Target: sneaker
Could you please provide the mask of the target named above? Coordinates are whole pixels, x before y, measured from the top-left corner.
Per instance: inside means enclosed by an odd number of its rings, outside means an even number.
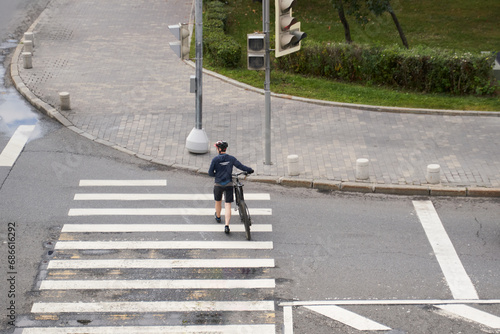
[[[225,225],[225,230],[223,231],[227,234],[231,233],[230,232],[229,226]]]
[[[217,223],[221,223],[221,217],[217,217],[216,212],[215,215],[215,220]]]

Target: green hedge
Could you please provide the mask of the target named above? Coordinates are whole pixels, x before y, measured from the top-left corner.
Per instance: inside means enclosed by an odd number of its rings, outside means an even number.
[[[203,38],[204,52],[208,54],[208,59],[213,65],[231,68],[237,67],[241,58],[241,47],[234,38],[225,34],[225,32],[227,25],[227,12],[224,3],[217,1],[207,2],[205,15],[203,23],[204,34]]]
[[[489,95],[494,93],[496,81],[492,80],[492,68],[494,61],[494,54],[483,54],[461,53],[419,47],[408,50],[397,47],[374,47],[362,45],[341,43],[327,45],[313,44],[303,45],[301,51],[285,57],[277,58],[276,63],[280,70],[289,72],[322,77],[349,82],[355,82],[374,85],[382,85],[415,91],[430,93],[447,93],[457,95]]]

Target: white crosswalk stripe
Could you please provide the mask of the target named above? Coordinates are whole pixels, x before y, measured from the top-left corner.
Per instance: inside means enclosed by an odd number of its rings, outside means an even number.
[[[63,226],[62,231],[64,233],[119,233],[142,232],[220,232],[221,230],[220,225],[210,224],[70,224]],[[272,232],[272,225],[268,224],[255,224],[251,226],[253,232]],[[241,224],[231,226],[231,232],[244,232],[244,226]]]
[[[268,291],[262,295],[267,297],[275,288],[275,280],[269,277],[268,270],[275,267],[274,259],[266,257],[266,252],[273,249],[273,241],[243,241],[244,224],[233,223],[230,232],[240,236],[241,240],[207,240],[207,236],[223,235],[223,224],[216,224],[214,220],[212,224],[97,224],[68,223],[63,226],[60,237],[53,247],[54,257],[49,260],[45,267],[47,273],[38,284],[39,290],[51,298],[34,301],[31,311],[32,315],[55,315],[72,318],[76,315],[108,319],[103,326],[65,327],[63,323],[56,326],[33,326],[23,329],[23,334],[40,333],[52,334],[67,333],[248,333],[270,334],[277,332],[273,321],[275,309],[274,300],[262,299],[260,291]],[[213,201],[213,194],[127,193],[115,192],[120,187],[165,187],[168,180],[81,180],[79,186],[104,191],[89,193],[76,193],[73,199],[78,206],[88,201],[105,203],[114,200],[113,208],[71,208],[68,212],[68,218],[74,217],[125,216],[147,217],[152,216],[189,216],[191,220],[213,219],[214,208],[197,207],[200,201]],[[145,323],[141,326],[116,326],[116,320],[126,314],[132,314],[136,317],[142,314],[156,314],[156,323]],[[253,223],[251,232],[260,233],[273,232],[270,224]],[[248,193],[244,198],[252,201],[270,201],[270,194]],[[183,313],[185,319],[198,314],[198,318],[175,323],[178,316],[172,317],[171,323],[164,323],[170,313]],[[272,216],[272,210],[268,208],[250,208],[250,214],[256,216]],[[165,201],[160,208],[135,207],[135,202],[142,206],[149,201]],[[203,318],[209,312],[215,312],[220,319],[216,326],[210,318],[205,325]],[[85,298],[86,294],[79,298],[73,298],[86,291],[90,291],[100,297]],[[172,292],[174,297],[162,300],[153,296]],[[108,298],[107,291],[116,291],[115,298]],[[171,239],[174,235],[182,233],[182,240]],[[140,300],[128,300],[130,294],[136,295]],[[224,256],[210,255],[218,250]],[[108,188],[112,188],[114,193],[107,193]],[[181,207],[187,201],[192,204]],[[204,240],[197,240],[203,234]],[[228,294],[231,290],[239,293]],[[64,321],[69,326],[72,321]],[[240,313],[235,317],[229,314]],[[239,218],[235,210],[234,215]]]
[[[167,333],[172,334],[190,334],[201,333],[205,334],[210,333],[224,334],[245,333],[275,334],[275,325],[252,325],[246,324],[244,325],[220,325],[204,326],[200,325],[194,326],[131,326],[127,327],[121,326],[110,326],[94,327],[90,326],[80,327],[48,328],[27,328],[23,330],[23,334],[104,334],[135,334],[139,333],[144,334],[163,334]]]
[[[199,209],[195,208],[82,208],[78,209],[70,209],[68,215],[71,216],[214,216],[214,209],[202,208]],[[272,210],[267,208],[250,208],[249,211],[251,216],[264,215],[272,215]],[[237,214],[236,208],[232,209],[232,214]],[[225,210],[222,208],[222,215],[225,215]]]

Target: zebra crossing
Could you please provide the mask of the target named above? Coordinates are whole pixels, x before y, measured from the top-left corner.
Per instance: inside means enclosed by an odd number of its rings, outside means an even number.
[[[173,194],[165,192],[167,180],[80,180],[79,189],[91,189],[92,193],[83,191],[76,194],[58,240],[50,251],[52,256],[42,268],[38,284],[40,295],[33,304],[30,317],[23,322],[22,334],[41,333],[230,333],[276,333],[274,295],[275,281],[271,274],[276,262],[268,256],[274,245],[268,237],[273,228],[270,224],[265,224],[265,216],[272,215],[272,210],[257,205],[270,200],[269,194],[247,194],[246,199],[257,203],[251,214],[256,218],[252,228],[256,241],[244,241],[244,227],[237,221],[238,213],[234,216],[229,237],[224,234],[222,225],[213,222],[213,196],[209,194]],[[101,224],[104,215],[115,218],[145,216],[149,223],[131,223]],[[82,208],[80,203],[95,204],[96,208]],[[199,209],[190,204],[180,207],[195,200]],[[148,191],[126,192],[132,188]],[[187,215],[190,223],[181,223]],[[149,203],[162,206],[154,209]],[[200,201],[207,201],[205,205],[200,205]],[[108,203],[113,203],[112,207],[106,208]],[[150,189],[161,189],[154,193]]]

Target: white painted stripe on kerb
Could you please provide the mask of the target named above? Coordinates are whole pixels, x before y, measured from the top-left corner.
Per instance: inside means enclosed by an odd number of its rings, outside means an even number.
[[[467,319],[471,321],[476,322],[488,327],[496,329],[500,329],[500,317],[491,314],[466,305],[457,304],[459,305],[434,305],[437,307],[452,315],[458,316]]]
[[[446,231],[431,201],[412,201],[419,219],[423,227],[447,282],[452,294],[455,299],[480,299],[475,288],[466,272]]]
[[[36,126],[34,125],[22,125],[17,128],[15,132],[5,147],[0,155],[0,167],[12,167],[22,151],[28,140],[31,134],[34,130]]]
[[[353,312],[349,311],[337,306],[332,305],[330,306],[305,306],[306,308],[330,318],[361,331],[367,331],[371,330],[374,331],[391,330],[391,328],[378,323]]]
[[[146,313],[153,312],[157,313],[166,312],[221,312],[228,311],[232,312],[257,311],[274,311],[274,301],[199,301],[167,301],[145,302],[106,302],[84,303],[77,302],[75,303],[34,303],[31,312],[36,313],[102,313],[115,312]]]
[[[22,334],[106,334],[135,334],[139,333],[144,334],[191,334],[202,333],[225,334],[245,333],[252,334],[276,334],[275,325],[271,324],[254,325],[244,324],[239,325],[231,325],[179,326],[118,326],[120,327],[113,326],[93,327],[95,326],[73,327],[50,327],[28,328],[22,329]]]
[[[188,215],[195,216],[214,216],[214,208],[82,208],[80,209],[70,209],[68,213],[69,216],[107,216],[111,215],[116,216],[177,216],[175,215],[184,216]],[[249,208],[250,215],[272,215],[272,209],[262,208]],[[231,213],[236,216],[238,213],[234,208]],[[222,215],[226,214],[224,208],[222,211]]]
[[[83,187],[88,186],[167,186],[167,179],[156,179],[154,180],[80,180],[79,186]]]
[[[128,269],[140,269],[144,268],[151,269],[174,268],[249,268],[274,267],[274,259],[121,259],[99,260],[81,260],[75,259],[73,260],[51,260],[48,265],[48,269],[109,269],[113,268]]]
[[[109,233],[144,232],[221,232],[222,229],[221,224],[65,224],[62,229],[62,233]],[[251,229],[252,232],[272,232],[272,224],[252,224]],[[244,224],[231,224],[231,232],[244,232]]]
[[[56,250],[73,250],[118,249],[267,249],[273,249],[273,242],[269,241],[196,241],[58,241],[55,246]]]
[[[275,289],[275,279],[231,279],[223,280],[201,279],[183,279],[181,280],[45,280],[41,282],[40,289],[43,290],[97,290],[120,289]]]
[[[136,193],[79,193],[74,195],[74,200],[81,201],[104,201],[108,200],[125,201],[148,201],[152,200],[165,201],[214,201],[214,194],[164,194],[158,193],[154,194]],[[265,193],[244,193],[245,200],[270,200],[270,195]]]

